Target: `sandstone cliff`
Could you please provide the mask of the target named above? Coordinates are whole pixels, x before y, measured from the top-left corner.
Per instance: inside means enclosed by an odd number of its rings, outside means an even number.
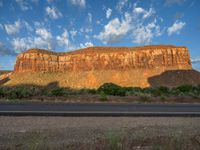
[[[43,83],[43,85],[47,84],[53,81],[57,81],[61,87],[62,86],[76,88],[95,88],[101,85],[106,82],[112,82],[124,86],[136,86],[145,87],[150,86],[148,79],[153,76],[158,75],[166,71],[173,70],[192,70],[189,53],[187,47],[165,46],[159,46],[130,47],[92,47],[64,53],[57,53],[39,49],[30,49],[23,53],[17,56],[16,63],[14,69],[14,73],[11,78],[11,81],[7,84],[39,84]],[[18,74],[18,78],[16,77]]]
[[[151,69],[158,68],[162,69],[162,71],[171,69],[191,69],[190,57],[188,51],[186,47],[164,46],[147,46],[143,47],[134,47],[130,48],[124,47],[117,48],[111,47],[92,47],[65,53],[58,53],[37,49],[31,49],[19,55],[16,62],[15,68],[15,72],[39,72],[37,71],[52,72],[85,71],[98,70],[119,70],[142,69]]]

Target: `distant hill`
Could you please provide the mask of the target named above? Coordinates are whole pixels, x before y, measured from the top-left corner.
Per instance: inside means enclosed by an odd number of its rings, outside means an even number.
[[[6,74],[12,72],[11,70],[0,70],[0,75]]]

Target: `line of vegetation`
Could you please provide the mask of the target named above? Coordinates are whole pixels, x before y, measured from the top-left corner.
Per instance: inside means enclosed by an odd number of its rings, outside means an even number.
[[[195,86],[191,85],[183,85],[176,87],[170,88],[161,86],[159,87],[151,87],[147,88],[133,87],[122,87],[118,85],[111,83],[105,83],[97,89],[73,89],[69,88],[51,87],[52,88],[45,87],[41,87],[32,85],[26,86],[28,85],[11,87],[0,86],[0,98],[16,99],[27,98],[33,96],[59,96],[78,95],[82,95],[86,94],[93,95],[98,95],[100,96],[100,100],[104,101],[108,100],[107,96],[140,96],[142,100],[147,101],[149,96],[150,97],[159,97],[165,101],[165,97],[172,96],[190,96],[194,98],[200,98],[200,85]]]

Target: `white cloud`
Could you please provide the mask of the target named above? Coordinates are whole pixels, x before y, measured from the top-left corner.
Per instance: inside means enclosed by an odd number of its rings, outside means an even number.
[[[63,46],[67,52],[67,50],[72,50],[76,48],[74,46],[70,41],[68,32],[65,28],[64,31],[62,34],[62,35],[56,37],[56,38],[58,45],[62,47]]]
[[[27,42],[25,38],[14,38],[11,42],[12,45],[17,52],[18,50],[18,54],[19,53],[27,49],[28,45],[27,46]]]
[[[184,22],[179,21],[175,21],[174,24],[167,29],[168,35],[170,35],[174,33],[179,34],[181,29],[187,24]]]
[[[27,30],[32,32],[33,30],[33,29],[29,23],[25,21],[23,21],[23,23]]]
[[[160,28],[156,23],[156,21],[149,23],[146,25],[138,25],[135,29],[134,27],[133,34],[133,42],[140,45],[145,45],[150,43],[153,37],[158,36],[160,36],[161,35]]]
[[[38,29],[36,34],[39,36],[34,37],[18,38],[13,38],[13,41],[12,39],[11,44],[16,53],[20,53],[30,48],[42,48],[52,50],[56,49],[55,48],[56,43],[53,39],[50,33],[47,33],[46,29]],[[41,35],[44,34],[44,36]]]
[[[192,58],[191,61],[193,64],[200,64],[200,57],[196,57],[198,58]]]
[[[77,34],[77,30],[72,29],[70,32],[70,34],[72,38],[73,39]]]
[[[47,6],[45,10],[47,15],[52,19],[57,19],[63,16],[62,15],[62,14],[57,8],[53,7],[52,8],[48,6],[48,8]]]
[[[143,14],[141,15],[143,15],[142,18],[145,19],[154,15],[155,14],[155,10],[153,8],[149,8],[149,10],[148,11],[140,7],[136,7],[136,5],[134,5],[134,7],[133,12],[137,15]]]
[[[29,7],[27,1],[23,0],[16,0],[17,3],[23,11],[25,11],[29,9]]]
[[[161,20],[157,17],[155,10],[151,7],[147,10],[141,7],[137,7],[136,3],[135,2],[133,9],[134,10],[130,13],[125,12],[125,13],[121,19],[120,18],[116,18],[112,20],[111,20],[105,25],[103,30],[99,34],[94,36],[94,38],[100,39],[104,44],[109,44],[116,43],[122,40],[123,38],[130,37],[132,38],[132,42],[137,44],[140,45],[144,44],[148,44],[153,41],[151,40],[155,37],[161,36],[164,33],[160,31],[160,26],[157,22],[157,20]]]
[[[116,6],[116,9],[120,12],[122,12],[122,10],[127,4],[128,0],[119,0]]]
[[[89,23],[92,23],[92,14],[90,13],[88,13],[88,19]]]
[[[104,29],[102,32],[101,31],[99,35],[95,35],[95,38],[102,40],[104,44],[110,44],[120,41],[127,33],[131,28],[130,24],[131,20],[131,17],[127,12],[124,19],[120,21],[118,18],[116,18],[112,20],[106,25],[105,24]]]
[[[109,19],[112,13],[112,9],[108,8],[106,11],[106,18]]]
[[[55,47],[55,42],[51,33],[49,32],[44,28],[37,28],[36,30],[36,34],[39,35],[39,38],[36,38],[37,42],[38,41],[41,39],[43,41],[43,45],[47,45],[48,49],[52,49],[52,51]]]
[[[87,42],[83,44],[83,43],[80,44],[80,48],[82,48],[93,47],[94,46],[93,43],[89,42]]]
[[[86,4],[86,1],[84,0],[70,0],[70,1],[73,5],[78,6],[84,8],[85,8]]]
[[[56,38],[58,42],[59,45],[62,46],[68,47],[70,42],[69,39],[69,35],[67,30],[65,29],[61,36],[57,36]]]
[[[19,32],[20,28],[21,28],[21,24],[20,20],[18,20],[13,24],[5,24],[4,27],[5,25],[5,29],[7,33],[7,34],[12,35],[13,35]]]

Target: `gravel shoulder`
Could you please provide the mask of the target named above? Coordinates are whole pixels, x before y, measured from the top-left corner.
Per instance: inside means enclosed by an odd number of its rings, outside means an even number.
[[[158,145],[166,142],[174,138],[178,137],[178,139],[182,138],[191,139],[195,139],[188,143],[193,146],[190,148],[197,148],[193,145],[200,147],[200,118],[196,117],[192,118],[186,117],[10,117],[0,116],[0,123],[1,126],[0,131],[0,149],[56,149],[67,149],[65,148],[74,149],[105,149],[109,146],[108,142],[112,147],[113,142],[122,143],[126,140],[127,149],[137,149],[138,147],[143,148],[149,149],[157,143]]]

